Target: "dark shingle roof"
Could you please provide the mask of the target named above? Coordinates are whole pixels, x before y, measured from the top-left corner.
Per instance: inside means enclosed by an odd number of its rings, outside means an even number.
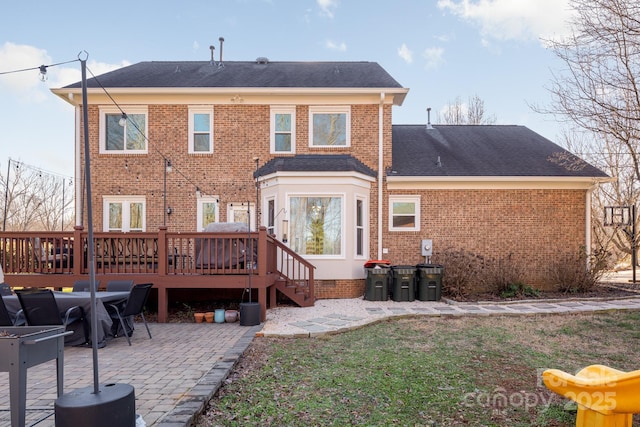
[[[226,61],[222,66],[205,61],[175,61],[159,62],[154,61],[137,63],[96,77],[105,88],[399,88],[403,87],[378,64],[374,62],[272,62],[264,63],[241,61]],[[87,88],[98,87],[95,78],[87,80]],[[68,88],[80,88],[80,82],[65,87]]]
[[[507,125],[434,125],[432,129],[427,129],[426,125],[393,125],[392,136],[392,155],[393,159],[391,176],[537,176],[560,177],[608,177],[605,173],[582,160],[551,141],[523,126]]]
[[[331,155],[307,154],[309,155],[298,155],[290,157],[279,157],[273,158],[255,172],[254,176],[262,176],[278,172],[358,172],[375,178],[376,172],[352,156],[343,154]]]

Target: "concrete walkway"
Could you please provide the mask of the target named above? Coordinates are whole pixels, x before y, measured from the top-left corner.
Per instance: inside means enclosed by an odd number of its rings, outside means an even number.
[[[271,337],[309,337],[342,332],[388,318],[403,316],[524,315],[574,313],[640,309],[640,293],[638,297],[602,300],[522,301],[515,303],[459,303],[423,301],[402,302],[386,301],[366,301],[362,299],[319,300],[311,308],[283,307],[268,310],[267,321],[261,325],[249,327],[237,323],[211,324],[175,324],[150,324],[153,339],[149,340],[143,325],[137,325],[130,347],[123,337],[112,340],[98,352],[99,384],[124,383],[134,386],[137,412],[148,426],[163,427],[185,427],[190,425],[196,414],[201,412],[234,367],[241,355],[256,336]],[[27,371],[27,414],[28,426],[42,417],[50,416],[37,426],[50,427],[55,425],[53,410],[55,399],[55,363],[51,361],[31,368]],[[65,392],[93,386],[92,350],[88,348],[65,347]],[[0,374],[0,427],[10,427],[8,372]],[[615,276],[608,281],[614,282],[626,279]]]

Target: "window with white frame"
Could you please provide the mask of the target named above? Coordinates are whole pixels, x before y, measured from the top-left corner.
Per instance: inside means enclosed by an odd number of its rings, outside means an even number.
[[[213,107],[189,107],[189,153],[213,153]]]
[[[389,199],[389,231],[418,231],[420,228],[420,196],[391,196]]]
[[[249,224],[251,232],[256,230],[255,223],[255,204],[251,203],[247,204],[245,201],[244,203],[232,203],[228,204],[227,209],[227,217],[229,222],[237,222],[247,224]]]
[[[266,227],[268,235],[275,235],[275,216],[276,218],[275,209],[275,198],[271,198],[267,200],[267,222]]]
[[[203,231],[207,225],[211,223],[215,223],[219,222],[219,202],[217,196],[204,196],[197,199],[197,231]]]
[[[142,231],[146,231],[146,202],[144,196],[104,196],[103,201],[103,230],[108,231],[125,232]]]
[[[119,109],[111,107],[101,107],[99,124],[100,130],[100,153],[146,153],[148,148],[146,135],[148,134],[147,107],[128,107],[123,114]]]
[[[350,106],[327,106],[321,107],[313,106],[309,108],[309,145],[312,147],[331,147],[335,146],[346,147],[350,146]]]
[[[290,107],[271,107],[271,118],[270,149],[271,153],[295,153],[295,106]]]
[[[355,253],[356,257],[364,257],[365,253],[366,242],[365,215],[366,211],[365,206],[365,200],[361,198],[356,198],[355,215]]]
[[[302,255],[339,256],[343,254],[343,196],[293,196],[289,198],[290,244],[292,249]]]

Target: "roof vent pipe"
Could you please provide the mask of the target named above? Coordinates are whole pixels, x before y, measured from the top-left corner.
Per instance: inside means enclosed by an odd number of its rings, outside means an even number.
[[[216,46],[210,45],[211,57],[210,63],[211,65],[215,65],[214,53],[215,47]]]
[[[428,107],[427,110],[427,123],[426,128],[429,129],[433,129],[433,128],[431,124],[430,117],[431,107]]]
[[[220,64],[218,65],[222,65],[223,59],[223,47],[224,39],[223,37],[219,37],[220,47]]]

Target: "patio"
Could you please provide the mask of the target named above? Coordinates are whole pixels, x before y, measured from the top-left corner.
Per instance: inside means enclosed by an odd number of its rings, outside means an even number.
[[[149,339],[142,324],[137,324],[130,347],[124,338],[111,339],[105,348],[98,350],[99,378],[101,384],[116,383],[128,384],[134,387],[136,402],[136,413],[142,416],[147,426],[186,425],[195,412],[196,405],[204,405],[217,388],[216,384],[223,381],[262,326],[245,327],[236,322],[217,324],[154,323],[150,325],[153,339]],[[27,369],[27,426],[46,415],[53,414],[56,390],[55,360]],[[90,348],[66,346],[64,350],[64,387],[65,393],[92,385],[93,377],[92,352]],[[10,427],[9,394],[9,374],[3,371],[0,375],[0,427]],[[52,415],[37,426],[52,427],[56,423]],[[187,406],[190,411],[180,411]]]

